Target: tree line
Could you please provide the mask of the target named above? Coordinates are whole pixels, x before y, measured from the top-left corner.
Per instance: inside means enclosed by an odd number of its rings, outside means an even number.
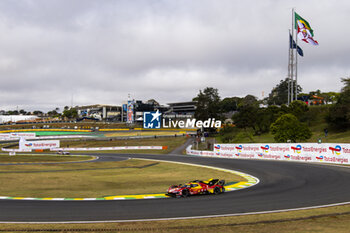
[[[288,107],[286,104],[289,97],[286,95],[287,89],[283,93],[283,90],[287,87],[284,79],[271,91],[270,96],[263,100],[258,100],[254,95],[248,95],[244,97],[228,97],[221,100],[218,90],[212,87],[208,87],[203,90],[200,90],[198,95],[193,99],[196,103],[197,108],[195,114],[195,119],[205,120],[209,118],[214,118],[224,120],[222,121],[232,120],[235,127],[243,130],[252,129],[255,135],[271,132],[276,142],[294,142],[308,140],[311,136],[311,132],[307,124],[310,120],[309,105],[328,104],[329,108],[325,108],[326,114],[326,121],[330,129],[339,130],[345,130],[350,129],[350,78],[341,78],[344,86],[340,93],[329,92],[327,93],[322,93],[318,90],[307,94],[312,97],[309,100],[317,99],[317,103],[299,100],[291,102]],[[227,124],[219,133],[224,136],[229,134],[233,129],[232,125]],[[308,95],[301,93],[302,88],[298,87],[299,97]],[[224,137],[226,141],[230,141],[230,137]]]
[[[32,115],[41,116],[39,117],[45,116],[55,118],[65,118],[72,119],[77,117],[78,115],[76,108],[72,108],[67,106],[65,106],[61,114],[59,111],[61,109],[57,108],[56,108],[47,112],[47,113],[44,112],[39,110],[35,110],[31,112],[29,111],[25,111],[24,109],[18,110],[14,110],[4,111],[3,110],[2,115]]]

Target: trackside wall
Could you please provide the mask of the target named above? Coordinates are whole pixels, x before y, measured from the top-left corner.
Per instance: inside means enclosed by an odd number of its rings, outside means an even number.
[[[270,144],[214,144],[214,151],[204,151],[192,150],[192,146],[190,146],[186,149],[187,154],[193,155],[217,157],[239,159],[261,159],[276,160],[289,161],[312,162],[326,163],[343,164],[350,164],[350,144],[338,144],[326,143],[322,144],[312,143],[301,143],[297,144],[285,143],[272,143]]]

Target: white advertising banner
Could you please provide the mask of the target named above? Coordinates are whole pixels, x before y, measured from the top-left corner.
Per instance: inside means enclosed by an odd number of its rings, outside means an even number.
[[[54,151],[93,151],[110,150],[145,150],[143,149],[150,150],[161,150],[165,148],[162,146],[122,146],[120,147],[102,147],[84,148],[53,148],[49,150]]]
[[[273,143],[269,144],[214,144],[214,151],[196,151],[189,148],[187,151],[188,154],[196,155],[220,157],[225,158],[248,159],[263,159],[276,160],[289,161],[312,162],[344,164],[350,164],[350,144],[324,143],[325,144],[307,143]]]
[[[20,137],[29,138],[34,138],[36,137],[36,133],[2,133],[4,134],[0,134],[0,140],[6,140],[19,139]]]
[[[60,147],[60,141],[58,140],[50,140],[32,141],[20,140],[19,146],[20,150],[24,150],[43,149],[49,149],[56,148]]]
[[[193,155],[206,156],[213,157],[217,157],[215,153],[212,151],[206,151],[194,150],[193,151],[192,146],[190,146],[186,148],[186,154]]]
[[[36,137],[36,133],[10,133],[11,137],[16,138],[22,137],[27,138],[34,138]]]
[[[9,140],[11,136],[10,134],[0,134],[0,140]]]

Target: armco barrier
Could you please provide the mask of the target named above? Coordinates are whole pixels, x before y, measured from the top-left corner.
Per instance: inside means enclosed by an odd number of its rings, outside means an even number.
[[[273,143],[269,144],[214,144],[214,151],[204,151],[192,150],[190,145],[186,150],[187,154],[194,155],[226,158],[241,159],[260,159],[277,160],[288,161],[311,162],[343,164],[350,164],[350,144],[346,144],[326,143],[322,144],[310,143]]]

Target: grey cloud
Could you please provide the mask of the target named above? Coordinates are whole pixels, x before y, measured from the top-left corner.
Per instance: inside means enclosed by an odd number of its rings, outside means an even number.
[[[299,59],[299,80],[305,91],[320,89],[324,91],[341,89],[340,77],[348,76],[349,45],[346,39],[350,36],[347,27],[349,3],[341,0],[335,5],[330,1],[251,1],[247,2],[224,0],[219,2],[210,0],[192,1],[107,1],[89,1],[85,0],[61,1],[32,0],[34,1],[0,1],[0,8],[0,56],[0,109],[19,105],[30,108],[34,106],[50,109],[54,106],[70,105],[72,94],[75,104],[87,104],[100,103],[119,104],[127,98],[128,92],[136,98],[145,99],[155,98],[163,103],[191,99],[203,88],[210,86],[218,88],[221,96],[241,96],[252,94],[260,98],[263,91],[266,95],[287,74],[288,50],[288,30],[291,26],[291,6],[295,6],[299,14],[309,20],[315,32],[315,38],[320,42],[320,46],[314,47],[299,41],[299,45],[304,49],[305,57]]]

